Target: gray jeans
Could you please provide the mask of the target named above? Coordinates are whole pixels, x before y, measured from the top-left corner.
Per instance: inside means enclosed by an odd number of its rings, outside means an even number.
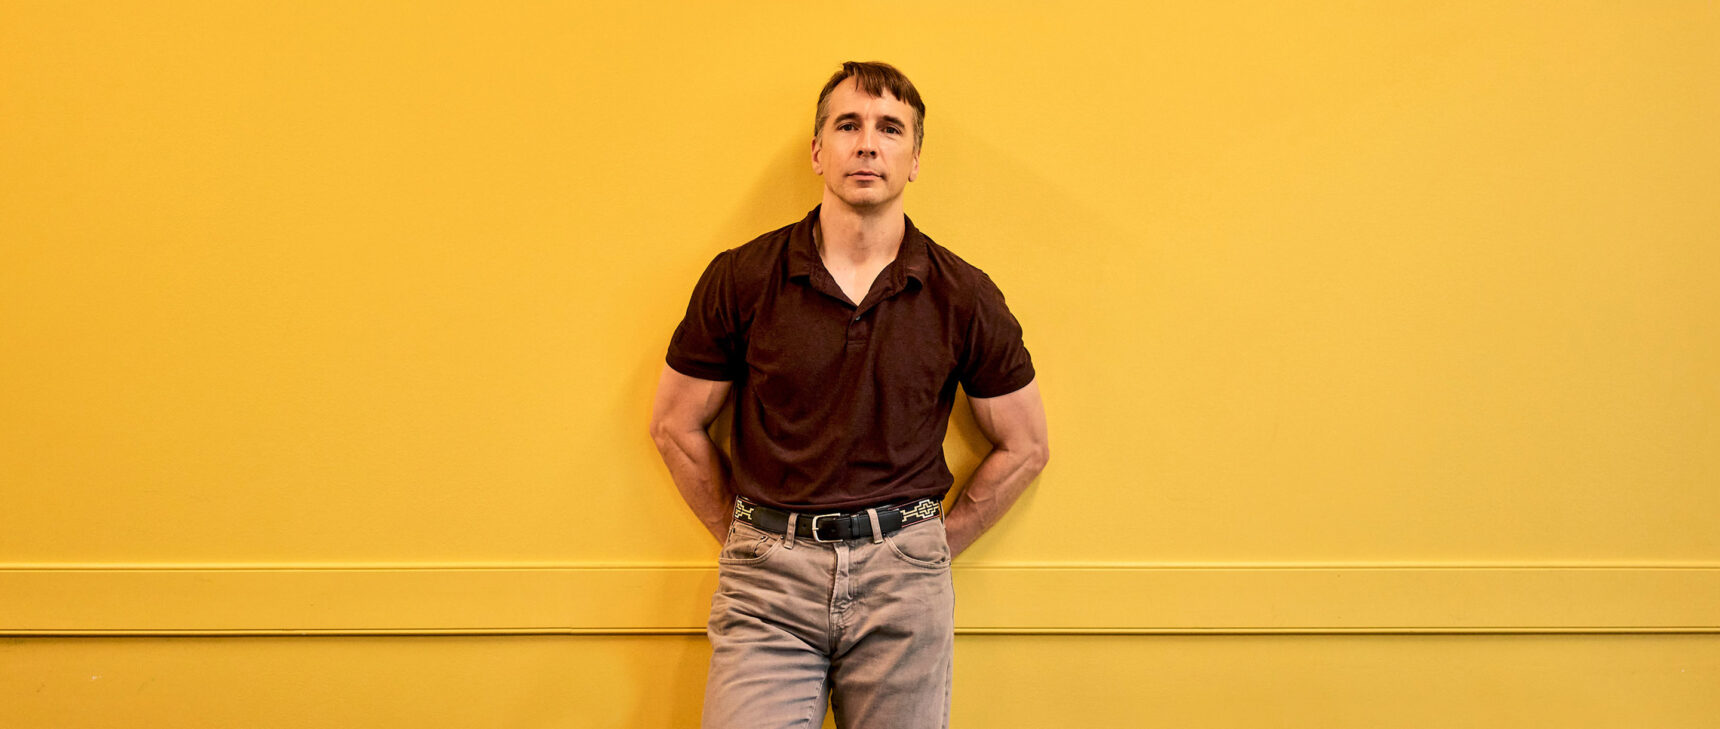
[[[953,673],[954,595],[944,521],[939,518],[912,524],[888,536],[821,543],[802,537],[792,540],[735,519],[719,558],[719,578],[707,630],[713,650],[704,702],[703,729],[814,729],[823,722],[828,697],[838,726],[847,729],[947,729]]]

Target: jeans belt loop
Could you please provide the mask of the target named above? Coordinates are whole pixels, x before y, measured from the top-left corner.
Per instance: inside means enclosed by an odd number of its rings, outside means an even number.
[[[872,542],[876,544],[884,542],[884,537],[879,517],[876,508],[870,508],[866,510],[870,520],[872,532]]]
[[[788,520],[785,535],[785,549],[793,549],[795,545],[797,521],[799,514],[792,511],[788,513]]]

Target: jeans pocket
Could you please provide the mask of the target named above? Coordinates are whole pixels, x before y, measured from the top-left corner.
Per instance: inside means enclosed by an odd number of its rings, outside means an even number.
[[[932,569],[943,569],[949,567],[951,556],[943,520],[939,518],[917,523],[885,536],[884,540],[894,554],[904,561],[915,566]]]
[[[736,521],[731,524],[730,532],[718,557],[718,562],[722,564],[737,565],[754,564],[764,562],[777,548],[781,542],[780,537],[764,531],[745,522]]]

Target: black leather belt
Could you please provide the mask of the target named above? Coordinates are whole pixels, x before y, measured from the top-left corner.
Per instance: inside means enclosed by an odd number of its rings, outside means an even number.
[[[818,542],[832,542],[872,536],[872,524],[869,514],[864,510],[857,512],[801,513],[796,520],[796,538],[808,538]],[[876,508],[881,530],[884,535],[893,533],[908,525],[940,517],[942,504],[936,499],[926,498],[918,500]],[[785,534],[790,512],[770,507],[736,496],[734,518],[777,534]]]

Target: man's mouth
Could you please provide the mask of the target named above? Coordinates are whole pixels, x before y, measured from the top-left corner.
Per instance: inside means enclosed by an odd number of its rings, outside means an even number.
[[[882,179],[882,174],[870,171],[859,171],[850,174],[849,176],[871,179]]]

